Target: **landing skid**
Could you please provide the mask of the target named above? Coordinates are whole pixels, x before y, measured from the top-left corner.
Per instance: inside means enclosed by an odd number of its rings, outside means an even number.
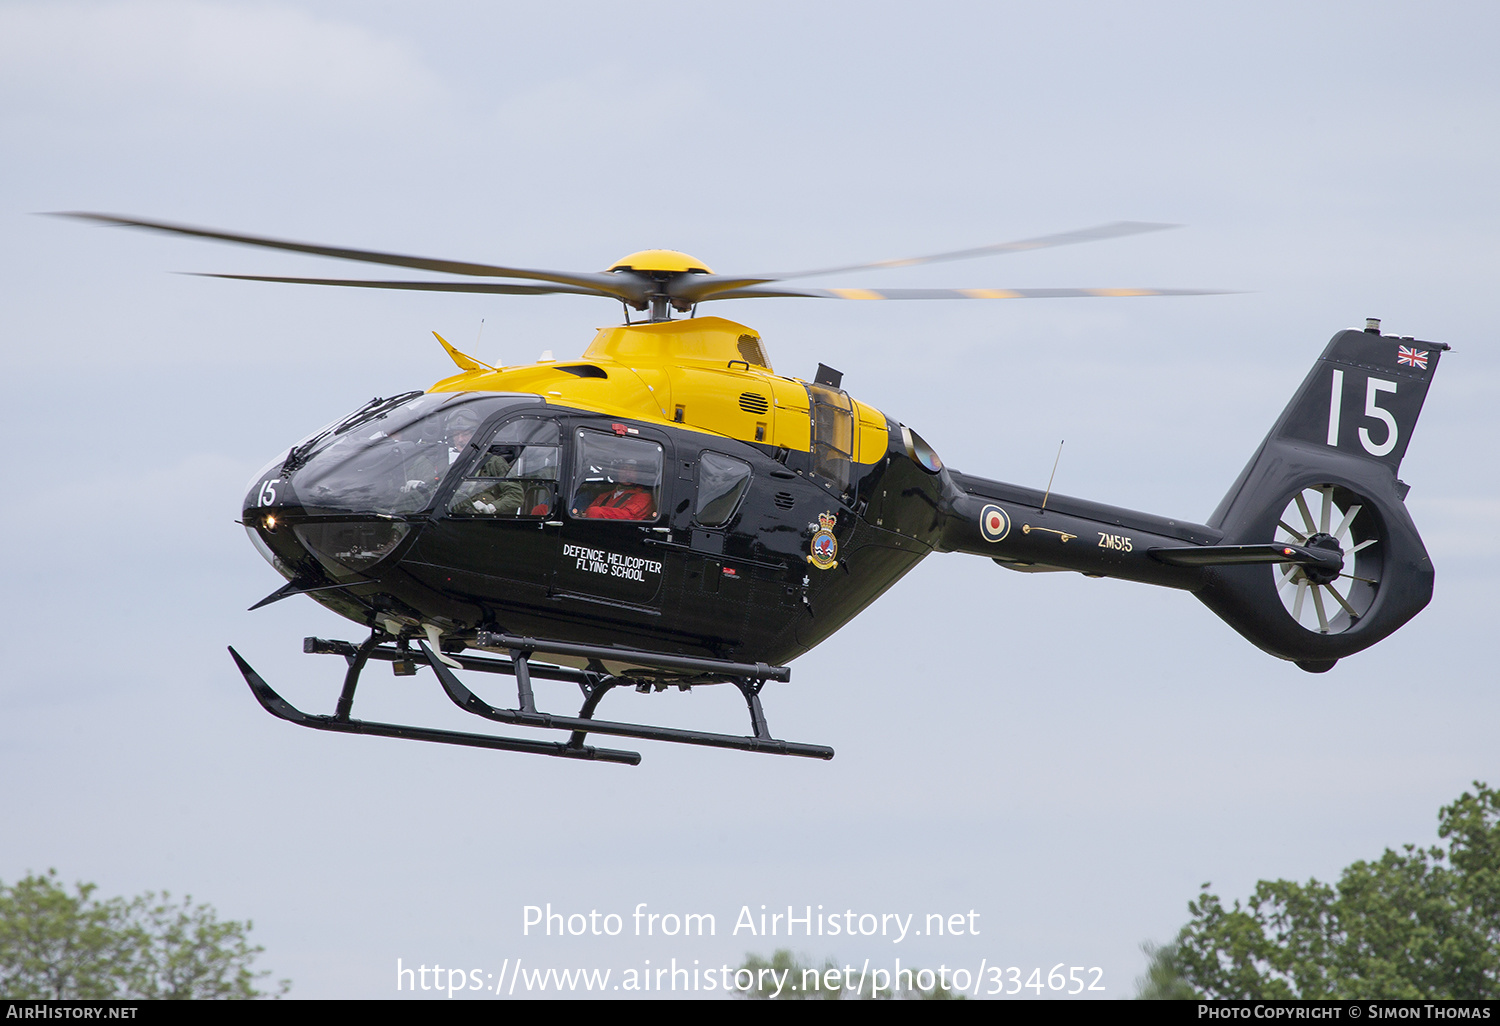
[[[588,733],[829,760],[835,755],[831,747],[776,740],[770,734],[758,694],[767,679],[789,680],[789,669],[780,667],[541,641],[504,635],[487,635],[481,643],[509,649],[510,659],[444,654],[466,670],[514,676],[517,684],[518,708],[494,708],[470,691],[424,641],[417,641],[417,651],[377,630],[362,644],[308,637],[304,642],[305,653],[342,655],[349,664],[334,715],[308,715],[282,699],[231,646],[230,653],[258,701],[271,715],[309,728],[633,765],[640,763],[640,753],[583,745]],[[644,691],[668,686],[657,679],[632,675],[614,675],[602,669],[604,661],[688,676],[678,684],[729,681],[746,699],[753,735],[741,736],[593,719],[594,710],[609,691],[624,684]],[[394,663],[397,674],[411,674],[423,662],[433,670],[447,696],[464,712],[509,725],[571,732],[565,743],[477,734],[351,719],[352,705],[361,672],[370,659]],[[533,678],[577,683],[584,698],[577,716],[561,716],[537,710],[531,683]],[[530,665],[532,656],[538,651],[590,659],[590,669]]]

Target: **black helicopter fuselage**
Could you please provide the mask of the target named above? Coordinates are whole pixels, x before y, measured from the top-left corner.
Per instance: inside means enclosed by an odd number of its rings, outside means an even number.
[[[478,630],[723,659],[786,662],[825,639],[896,582],[934,547],[943,523],[945,473],[927,473],[905,456],[900,426],[892,425],[889,457],[872,465],[850,464],[847,485],[815,475],[811,454],[548,405],[535,396],[502,399],[474,437],[489,438],[508,420],[555,423],[559,443],[558,494],[579,477],[580,439],[619,433],[660,446],[663,466],[654,516],[644,521],[594,519],[564,501],[513,518],[454,513],[453,499],[483,447],[472,442],[419,510],[392,513],[319,502],[298,493],[300,468],[282,459],[257,478],[246,497],[245,524],[296,588],[351,620],[374,627],[389,623],[415,633],[422,624],[437,624],[445,638],[472,640]],[[705,524],[698,512],[704,454],[727,457],[750,467],[748,482],[725,522]],[[824,530],[829,517],[837,555],[825,569],[810,561],[810,542]],[[380,558],[358,568],[341,564],[338,557],[359,548]]]
[[[255,479],[245,499],[244,523],[258,546],[289,582],[275,597],[301,593],[391,638],[439,638],[450,652],[474,645],[488,634],[742,663],[783,664],[827,639],[934,550],[975,553],[1018,572],[1071,571],[1189,590],[1260,648],[1315,671],[1384,637],[1419,611],[1431,595],[1432,571],[1395,476],[1441,349],[1414,350],[1378,333],[1347,331],[1335,338],[1208,524],[1191,523],[966,475],[948,469],[915,432],[848,398],[835,380],[810,383],[750,374],[748,366],[718,372],[755,442],[696,427],[549,400],[546,395],[459,390],[455,385],[374,402],[286,453]],[[627,463],[651,491],[650,504],[623,519],[599,519],[598,506],[627,491]],[[626,372],[606,363],[550,366],[552,377],[621,389]],[[1304,592],[1317,604],[1318,626],[1299,622]],[[1274,541],[1297,506],[1307,527]],[[679,418],[696,399],[679,387]],[[1320,529],[1302,493],[1322,504]],[[1290,585],[1299,598],[1286,609],[1278,598]],[[652,405],[673,402],[646,382]]]
[[[296,460],[274,463],[246,494],[245,522],[296,588],[353,621],[398,635],[435,623],[445,638],[471,643],[481,631],[729,660],[784,663],[819,644],[871,603],[934,549],[973,552],[1020,571],[1067,570],[1191,589],[1202,572],[1147,558],[1149,548],[1212,544],[1221,537],[1215,529],[965,475],[946,469],[902,424],[887,423],[887,453],[873,464],[843,463],[843,473],[823,474],[813,454],[551,406],[537,397],[498,397],[475,438],[493,437],[505,424],[541,422],[556,425],[558,493],[581,477],[582,442],[594,433],[653,443],[664,453],[657,516],[642,522],[591,519],[566,502],[513,518],[454,513],[454,499],[485,446],[474,442],[458,456],[422,509],[399,513],[330,508],[299,496]],[[748,484],[723,524],[700,522],[701,465],[705,457],[727,456],[750,467]],[[338,563],[338,555],[359,547],[380,557],[357,571]],[[1002,508],[1006,529],[986,532],[983,517],[988,508]],[[818,559],[812,544],[826,529],[834,541],[831,558]]]

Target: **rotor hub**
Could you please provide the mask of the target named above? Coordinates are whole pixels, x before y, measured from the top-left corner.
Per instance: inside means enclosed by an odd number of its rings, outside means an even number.
[[[1307,548],[1328,552],[1337,556],[1340,564],[1340,570],[1333,570],[1321,567],[1306,565],[1302,567],[1302,572],[1313,585],[1329,585],[1340,576],[1344,553],[1342,547],[1334,536],[1320,531],[1309,536],[1305,544]]]
[[[639,310],[650,309],[650,321],[655,322],[669,320],[673,309],[686,313],[692,309],[694,303],[672,296],[671,284],[689,274],[712,274],[711,268],[695,257],[680,251],[658,249],[635,252],[622,258],[609,268],[609,272],[634,277],[645,285],[644,296],[639,300],[626,300],[627,304]]]
[[[608,270],[612,272],[629,271],[654,275],[658,274],[713,273],[707,265],[697,258],[679,251],[660,249],[654,249],[635,252],[617,260]]]

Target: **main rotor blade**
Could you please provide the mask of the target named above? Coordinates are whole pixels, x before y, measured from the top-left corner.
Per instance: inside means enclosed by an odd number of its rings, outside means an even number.
[[[328,246],[233,233],[166,222],[149,221],[116,215],[85,212],[60,212],[56,215],[114,226],[131,227],[245,245],[439,272],[476,276],[507,277],[553,282],[589,289],[629,302],[639,303],[646,297],[643,284],[621,274],[588,272],[562,272],[438,259]]]
[[[1068,232],[923,256],[790,272],[740,276],[696,275],[676,282],[671,294],[684,302],[696,302],[718,297],[717,293],[756,284],[837,273],[906,267],[930,263],[969,259],[998,254],[1033,250],[1107,239],[1179,227],[1175,224],[1121,221]]]
[[[905,258],[771,275],[767,276],[767,280],[779,280],[871,269],[882,269],[913,266],[929,263],[968,259],[1004,253],[1026,251],[1094,241],[1179,227],[1175,224],[1121,221],[1073,231],[917,257]]]
[[[1186,296],[1236,294],[1230,290],[1188,289],[1116,288],[922,289],[806,289],[788,288],[775,285],[764,285],[732,289],[703,297],[700,301],[749,298],[825,298],[851,300],[1003,299],[1030,299],[1096,297]]]
[[[449,292],[525,295],[558,294],[575,294],[614,299],[619,297],[599,290],[565,285],[537,286],[501,283],[422,281],[389,281],[346,279],[334,279],[186,272],[195,276],[226,279],[334,286]]]

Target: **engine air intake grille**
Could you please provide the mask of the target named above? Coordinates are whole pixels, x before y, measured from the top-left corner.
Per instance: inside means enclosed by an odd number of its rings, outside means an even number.
[[[764,353],[760,339],[756,336],[748,334],[741,334],[738,339],[737,347],[743,358],[749,363],[756,366],[765,367],[769,366]]]
[[[785,492],[778,492],[774,497],[774,503],[777,508],[784,510],[788,510],[792,508],[795,503],[795,498],[791,493]]]
[[[766,414],[769,409],[769,401],[764,397],[755,393],[746,392],[741,394],[739,401],[740,408],[744,411],[758,416]]]

